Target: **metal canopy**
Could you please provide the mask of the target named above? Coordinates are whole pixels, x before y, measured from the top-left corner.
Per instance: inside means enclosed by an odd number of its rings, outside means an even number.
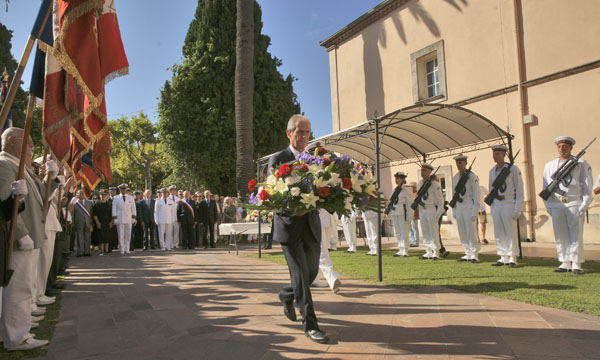
[[[485,117],[475,112],[459,106],[435,104],[424,104],[412,106],[398,110],[379,118],[366,122],[345,130],[318,138],[309,143],[308,148],[314,147],[317,142],[329,150],[345,154],[366,165],[375,165],[376,161],[375,142],[375,129],[377,120],[380,134],[380,165],[389,164],[417,162],[425,158],[437,158],[451,155],[460,150],[464,152],[473,151],[487,146],[482,145],[492,142],[503,142],[512,136]]]

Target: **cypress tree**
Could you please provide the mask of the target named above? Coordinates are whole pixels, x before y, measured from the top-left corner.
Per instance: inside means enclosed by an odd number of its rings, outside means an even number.
[[[234,109],[234,85],[236,53],[236,0],[199,0],[194,19],[190,25],[184,42],[182,63],[172,66],[173,78],[164,84],[159,105],[159,135],[174,166],[172,179],[179,179],[186,183],[201,183],[215,193],[235,194],[236,184],[235,168],[236,162],[235,114]],[[291,74],[284,78],[277,68],[282,62],[269,53],[270,38],[262,33],[262,14],[259,6],[255,1],[254,22],[254,72],[255,76],[254,95],[254,144],[255,154],[266,155],[284,148],[288,143],[285,133],[287,118],[301,111],[293,88],[294,79]]]

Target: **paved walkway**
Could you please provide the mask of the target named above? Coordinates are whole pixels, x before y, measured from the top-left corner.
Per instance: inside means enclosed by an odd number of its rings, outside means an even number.
[[[303,335],[300,322],[292,323],[284,317],[276,292],[289,280],[288,267],[228,253],[223,249],[202,251],[136,252],[127,256],[113,254],[104,257],[74,258],[63,294],[61,314],[47,358],[59,360],[72,359],[298,359],[534,359],[600,359],[600,318],[440,288],[405,290],[380,286],[344,278],[341,295],[334,295],[327,289],[314,289],[313,294],[320,325],[331,337],[331,345],[314,344]]]

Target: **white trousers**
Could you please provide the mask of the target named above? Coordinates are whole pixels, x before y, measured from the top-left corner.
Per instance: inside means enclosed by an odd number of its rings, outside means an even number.
[[[391,218],[392,224],[393,224],[397,242],[398,244],[398,250],[404,253],[410,244],[409,239],[410,221],[409,217],[405,222],[404,215],[392,215]]]
[[[584,216],[578,216],[578,212],[580,204],[576,206],[567,207],[562,205],[550,209],[552,218],[558,257],[559,262],[565,262],[584,263],[583,231]]]
[[[426,209],[421,206],[419,208],[419,216],[421,224],[421,228],[423,235],[423,240],[424,248],[429,252],[433,251],[437,253],[441,246],[440,245],[438,218],[436,216],[437,209],[433,206],[429,207]]]
[[[456,204],[453,210],[453,214],[456,220],[460,239],[465,251],[465,255],[469,258],[476,258],[481,246],[478,241],[477,224],[477,219],[475,216],[475,220],[472,220],[474,213],[477,214],[472,203],[466,205],[464,201]]]
[[[31,326],[31,303],[32,299],[31,288],[31,282],[32,278],[31,273],[33,257],[33,250],[12,252],[10,268],[14,270],[13,276],[7,287],[3,289],[2,296],[2,315],[0,319],[0,323],[5,347],[12,347],[21,343],[29,337],[29,333]]]
[[[128,253],[130,252],[130,246],[131,236],[132,224],[118,224],[117,227],[120,250],[121,254]]]
[[[514,200],[494,200],[491,207],[491,213],[494,225],[494,233],[498,255],[503,257],[510,256],[515,257],[519,255],[518,246],[517,221],[512,219],[512,215],[515,203]]]
[[[51,230],[46,230],[46,240],[40,249],[39,262],[37,274],[36,284],[37,294],[36,299],[41,296],[45,294],[49,271],[51,267],[53,258],[56,235],[57,231]]]
[[[158,224],[157,223],[159,243],[162,250],[163,249],[171,250],[172,246],[172,239],[173,229],[172,231],[173,224]]]
[[[319,264],[319,268],[322,272],[327,282],[332,289],[333,283],[341,276],[333,269],[333,265],[330,258],[328,249],[329,243],[329,237],[327,236],[331,234],[332,227],[322,227],[322,236],[321,240]]]
[[[367,217],[363,217],[364,221],[366,235],[368,243],[369,248],[371,252],[377,253],[377,217],[373,218]]]
[[[342,220],[343,226],[344,236],[348,245],[349,246],[348,251],[356,251],[356,219],[354,218],[350,218],[347,223],[345,220]]]
[[[36,307],[37,296],[38,292],[37,287],[37,281],[38,271],[40,263],[40,249],[38,248],[32,250],[32,259],[28,273],[30,277],[30,285],[31,295],[32,309]]]
[[[175,222],[172,226],[172,233],[173,233],[172,237],[171,248],[179,248],[179,231],[180,227],[178,222]]]

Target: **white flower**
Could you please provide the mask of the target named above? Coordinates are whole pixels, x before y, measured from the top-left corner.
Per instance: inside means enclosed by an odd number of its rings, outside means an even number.
[[[299,182],[301,178],[299,176],[295,176],[289,175],[291,176],[286,177],[285,182],[285,184],[289,186]]]
[[[280,193],[284,194],[288,189],[288,187],[285,183],[283,179],[280,178],[275,185],[275,190]]]
[[[319,177],[314,179],[314,186],[317,188],[328,186],[329,182],[330,181],[323,179],[325,178]]]
[[[331,179],[330,177],[329,182],[332,186],[336,186],[342,183],[342,181],[338,173],[331,173]]]
[[[301,191],[302,190],[298,187],[292,187],[290,190],[292,196],[299,196]]]
[[[314,164],[313,165],[309,165],[308,168],[309,172],[313,174],[315,177],[324,170],[322,168],[320,165]]]
[[[374,184],[369,184],[365,189],[365,193],[369,195],[370,196],[375,196],[376,190],[376,185]]]
[[[278,180],[276,176],[271,174],[271,175],[268,176],[267,180],[267,184],[271,185],[275,185],[277,181]]]
[[[364,180],[357,178],[360,176],[357,174],[352,173],[351,175],[350,173],[352,185],[352,189],[357,192],[362,192],[362,188],[361,185],[364,184]]]
[[[309,209],[311,207],[316,207],[316,203],[319,198],[316,196],[311,192],[309,193],[303,193],[301,194],[302,200],[301,198],[300,202],[304,203],[307,209]]]

